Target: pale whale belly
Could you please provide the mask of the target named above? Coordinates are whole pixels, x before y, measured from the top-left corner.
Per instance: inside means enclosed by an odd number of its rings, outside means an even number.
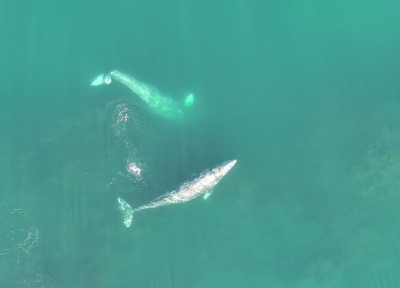
[[[152,111],[156,114],[164,118],[177,122],[182,122],[186,116],[187,110],[194,104],[194,97],[192,93],[181,103],[170,97],[160,92],[158,89],[140,81],[129,75],[116,70],[114,70],[107,74],[103,74],[99,76],[92,82],[91,86],[97,86],[103,84],[111,84],[111,79],[119,82],[126,86],[138,96],[149,108]]]

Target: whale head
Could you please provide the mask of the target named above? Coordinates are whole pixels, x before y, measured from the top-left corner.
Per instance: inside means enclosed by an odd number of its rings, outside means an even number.
[[[219,179],[220,179],[226,175],[233,167],[236,164],[237,160],[231,160],[223,163],[213,169],[212,168],[212,173]]]

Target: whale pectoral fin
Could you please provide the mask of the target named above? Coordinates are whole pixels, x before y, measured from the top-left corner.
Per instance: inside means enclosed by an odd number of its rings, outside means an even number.
[[[102,74],[95,78],[95,79],[91,84],[91,86],[96,86],[104,84],[110,84],[111,82],[111,78],[110,74]]]
[[[207,190],[204,194],[204,199],[206,199],[212,194],[213,190],[214,189],[211,189]]]
[[[184,103],[185,107],[189,107],[193,106],[195,98],[194,100],[194,96],[193,93],[192,93],[188,95],[185,99]]]

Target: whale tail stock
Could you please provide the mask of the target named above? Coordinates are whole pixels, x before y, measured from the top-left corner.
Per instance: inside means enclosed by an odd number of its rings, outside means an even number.
[[[120,198],[118,198],[119,205],[119,209],[120,209],[123,215],[124,223],[126,227],[129,227],[131,225],[133,217],[133,212],[134,212],[132,208],[127,202]]]
[[[91,86],[98,86],[104,84],[110,84],[111,82],[111,77],[109,73],[105,73],[107,74],[102,74],[95,78],[95,79],[91,84]]]

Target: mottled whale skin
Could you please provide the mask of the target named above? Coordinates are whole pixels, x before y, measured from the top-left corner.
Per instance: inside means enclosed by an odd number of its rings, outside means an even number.
[[[141,100],[146,103],[151,110],[156,114],[167,119],[178,122],[182,122],[184,119],[186,110],[194,104],[194,98],[193,93],[186,97],[185,101],[181,103],[165,95],[155,88],[136,79],[132,76],[116,70],[114,70],[106,74],[102,74],[95,79],[91,84],[92,86],[96,86],[104,84],[110,84],[114,80],[119,82],[125,85],[137,95],[138,95]]]
[[[119,207],[123,214],[125,227],[129,227],[131,224],[134,212],[146,209],[155,208],[162,206],[179,203],[186,202],[204,194],[204,199],[208,198],[213,191],[213,189],[219,182],[232,168],[236,164],[237,160],[231,160],[223,163],[212,169],[208,169],[204,171],[197,176],[185,182],[175,190],[173,190],[143,205],[133,209],[127,202],[118,197]]]

